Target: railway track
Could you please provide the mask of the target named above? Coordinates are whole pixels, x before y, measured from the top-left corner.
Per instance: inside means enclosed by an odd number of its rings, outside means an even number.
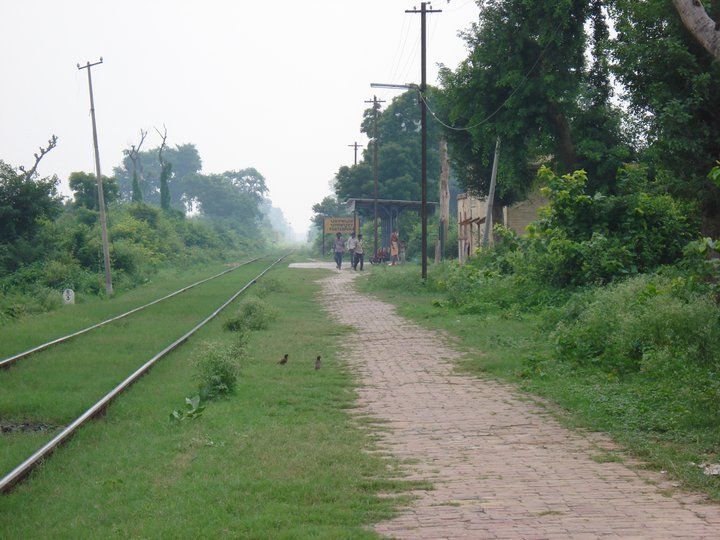
[[[6,358],[0,360],[0,369],[6,369],[10,367],[15,363],[36,353],[61,343],[66,342],[76,337],[114,322],[171,298],[202,284],[218,278],[261,259],[262,258],[255,258],[250,260],[243,262],[229,269],[204,279],[191,284],[155,300],[108,319],[72,333],[52,340]]]
[[[147,361],[119,384],[95,403],[48,442],[36,451],[29,457],[0,480],[0,493],[7,493],[24,478],[59,446],[65,442],[83,425],[103,412],[112,401],[120,395],[143,375],[159,360],[186,342],[190,337],[216,317],[223,310],[274,267],[290,254],[286,254],[274,261],[260,273],[249,281],[209,315],[182,336],[171,343]]]

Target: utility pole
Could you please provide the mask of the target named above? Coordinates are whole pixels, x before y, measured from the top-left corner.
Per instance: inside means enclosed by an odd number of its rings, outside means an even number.
[[[421,16],[421,82],[419,90],[420,94],[419,98],[421,110],[421,146],[422,150],[421,167],[421,243],[422,280],[427,278],[427,107],[425,102],[427,85],[426,76],[427,51],[426,26],[426,17],[428,13],[439,13],[443,10],[435,10],[430,6],[428,2],[421,2],[421,9],[406,10],[405,13],[419,13]]]
[[[483,237],[483,247],[487,247],[489,245],[490,235],[493,225],[493,211],[497,176],[499,156],[500,146],[500,138],[498,137],[496,141],[496,145],[493,163],[490,186],[489,187],[485,225]]]
[[[104,261],[105,279],[105,286],[106,294],[109,295],[113,293],[108,238],[106,214],[102,181],[95,114],[93,90],[92,86],[91,71],[91,67],[104,63],[101,56],[99,61],[92,64],[88,61],[84,67],[77,63],[78,70],[87,69],[90,101],[90,108],[92,124],[95,160],[96,176],[98,188],[99,213],[101,228],[101,236]]]
[[[350,147],[354,147],[354,164],[357,165],[358,149],[358,148],[363,146],[356,142],[353,144],[347,145]]]
[[[374,112],[373,119],[373,165],[374,187],[374,252],[373,256],[376,256],[378,252],[378,210],[377,206],[378,200],[378,119],[380,104],[385,102],[385,101],[377,99],[377,96],[373,96],[373,100],[365,101],[365,103],[372,103]]]

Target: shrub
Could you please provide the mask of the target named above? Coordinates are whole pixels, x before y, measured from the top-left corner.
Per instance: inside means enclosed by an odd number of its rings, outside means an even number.
[[[269,277],[265,277],[256,284],[256,293],[259,298],[264,298],[272,293],[287,292],[289,290],[285,283],[275,277],[271,276]]]
[[[201,355],[197,359],[197,377],[199,382],[200,394],[203,399],[210,399],[234,392],[239,374],[239,358],[231,348],[217,343],[210,342],[206,344]]]
[[[267,328],[272,321],[277,317],[277,310],[259,298],[255,297],[246,297],[240,304],[235,316],[227,320],[224,325],[227,330],[235,331],[252,330],[258,330]]]
[[[562,319],[555,330],[554,335],[560,357],[580,365],[594,365],[605,371],[658,373],[684,369],[689,365],[715,369],[720,366],[720,310],[709,296],[689,289],[687,280],[662,275],[643,275],[592,292],[583,296],[579,303],[570,302]]]

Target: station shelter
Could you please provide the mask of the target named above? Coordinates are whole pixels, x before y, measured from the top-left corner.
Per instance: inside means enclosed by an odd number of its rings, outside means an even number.
[[[379,249],[389,249],[392,231],[397,230],[399,217],[405,212],[410,211],[420,214],[422,206],[421,201],[396,200],[384,199],[377,199],[379,238]],[[371,198],[351,198],[346,201],[349,210],[352,214],[361,218],[361,223],[374,220],[374,209],[375,199]],[[434,214],[438,205],[438,202],[427,202],[427,207],[428,217]]]

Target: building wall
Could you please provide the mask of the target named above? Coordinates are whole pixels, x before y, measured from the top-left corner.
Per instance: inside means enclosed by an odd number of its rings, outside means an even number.
[[[506,208],[506,226],[521,236],[527,234],[527,226],[538,219],[540,208],[548,205],[549,201],[539,193],[535,193],[529,197],[526,201],[521,202]]]
[[[481,218],[485,217],[487,210],[487,203],[486,199],[479,199],[466,194],[461,194],[457,196],[458,204],[458,210],[457,212],[459,224],[467,220]]]
[[[461,264],[480,247],[484,231],[484,219],[487,213],[487,202],[485,198],[481,199],[465,194],[461,194],[457,196],[458,204],[458,236],[459,260]],[[534,193],[525,201],[503,208],[504,225],[519,235],[527,235],[527,226],[539,217],[539,209],[548,204],[548,200],[539,193]]]

